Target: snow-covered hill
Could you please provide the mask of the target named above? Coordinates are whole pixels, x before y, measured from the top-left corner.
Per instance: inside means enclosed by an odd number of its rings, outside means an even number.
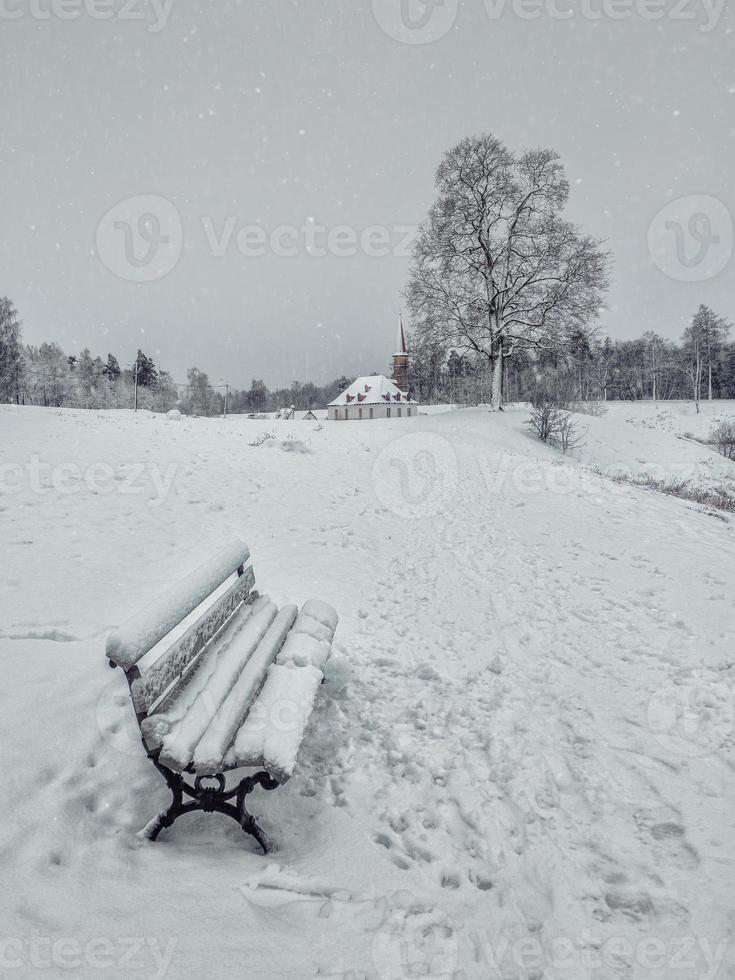
[[[10,408],[0,407],[1,660],[0,720],[5,808],[0,826],[2,974],[196,978],[226,971],[252,978],[629,978],[727,978],[735,971],[733,888],[735,865],[735,781],[733,738],[735,524],[689,503],[597,477],[581,464],[697,465],[706,448],[676,437],[681,430],[617,406],[591,424],[581,460],[563,458],[526,435],[522,412],[452,411],[413,419],[354,424],[162,418],[158,416]],[[166,801],[165,789],[140,747],[123,677],[110,671],[103,654],[105,633],[237,534],[251,545],[259,588],[280,603],[320,596],[341,613],[335,651],[302,753],[300,775],[274,794],[254,794],[251,806],[280,848],[264,859],[231,821],[199,815],[182,820],[156,844],[142,843],[135,834]]]
[[[698,486],[735,488],[735,464],[718,454],[714,447],[702,444],[710,439],[713,427],[722,420],[735,420],[735,401],[702,402],[698,414],[693,403],[680,401],[660,402],[641,401],[637,402],[609,402],[600,417],[578,416],[584,444],[576,455],[583,461],[613,475],[649,476],[656,481],[684,480]]]

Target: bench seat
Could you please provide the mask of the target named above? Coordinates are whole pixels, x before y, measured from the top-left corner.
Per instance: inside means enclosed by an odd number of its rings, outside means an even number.
[[[293,604],[278,610],[267,596],[260,596],[239,623],[231,624],[229,637],[211,651],[185,688],[162,709],[147,716],[141,727],[149,749],[160,749],[159,762],[177,772],[209,776],[237,768],[262,767],[281,784],[293,776],[297,756],[331,650],[333,627],[311,616],[308,602],[300,614]]]

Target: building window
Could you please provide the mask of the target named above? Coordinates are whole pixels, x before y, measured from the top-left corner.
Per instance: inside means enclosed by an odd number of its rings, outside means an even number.
[[[369,412],[369,418],[372,420],[374,417],[374,411],[373,407],[370,407]]]
[[[360,421],[361,420],[363,419],[363,410],[361,406],[358,410],[359,416],[358,415]]]
[[[402,417],[402,408],[400,407],[398,407],[397,412],[397,417],[400,418]]]
[[[386,411],[386,418],[391,418],[391,407],[389,406],[387,406]]]

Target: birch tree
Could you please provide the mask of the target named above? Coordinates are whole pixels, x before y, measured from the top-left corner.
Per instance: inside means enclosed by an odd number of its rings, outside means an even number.
[[[437,197],[417,235],[406,294],[417,333],[439,338],[448,349],[477,352],[487,358],[492,368],[492,406],[501,409],[505,361],[521,351],[533,351],[570,359],[570,337],[591,333],[592,324],[600,311],[608,283],[608,257],[601,242],[585,235],[562,215],[570,191],[559,158],[552,150],[536,149],[516,155],[491,134],[464,139],[446,154],[436,173]]]
[[[689,382],[692,398],[695,404],[696,412],[700,411],[701,390],[703,373],[705,346],[703,332],[696,316],[685,331],[683,337],[684,345],[682,351],[682,358],[683,370],[687,377]]]
[[[653,401],[657,401],[659,394],[658,379],[665,346],[663,338],[651,330],[645,332],[643,336],[651,379],[651,396]]]

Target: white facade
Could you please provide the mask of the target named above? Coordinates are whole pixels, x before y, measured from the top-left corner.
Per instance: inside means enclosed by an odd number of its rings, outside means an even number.
[[[398,388],[394,382],[381,375],[360,377],[328,405],[328,419],[336,421],[381,419],[392,418],[406,418],[418,415],[418,403]]]
[[[328,406],[328,420],[369,420],[373,419],[410,417],[418,415],[418,404],[375,404],[368,405]]]

